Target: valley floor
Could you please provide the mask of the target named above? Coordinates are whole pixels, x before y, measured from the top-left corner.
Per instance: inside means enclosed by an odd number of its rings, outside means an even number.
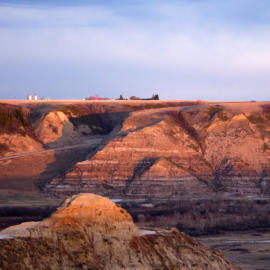
[[[229,260],[246,270],[268,270],[270,263],[270,228],[265,229],[259,229],[246,231],[223,232],[216,235],[208,235],[197,237],[197,240],[204,244],[212,249],[218,250],[222,252]]]

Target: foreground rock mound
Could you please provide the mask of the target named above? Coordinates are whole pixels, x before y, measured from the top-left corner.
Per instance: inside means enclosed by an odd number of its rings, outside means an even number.
[[[71,197],[49,218],[43,221],[26,223],[8,228],[0,233],[0,269],[118,269],[178,269],[219,270],[240,269],[229,262],[219,252],[211,251],[188,236],[174,229],[170,231],[153,231],[139,230],[134,224],[130,215],[123,209],[108,199],[97,195],[89,194],[80,194]]]

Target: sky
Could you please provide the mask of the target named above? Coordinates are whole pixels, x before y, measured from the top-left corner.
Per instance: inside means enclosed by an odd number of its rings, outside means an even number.
[[[118,98],[121,93],[124,97],[136,96],[149,97],[158,93],[161,99],[218,100],[269,100],[270,88],[270,0],[264,0],[146,0],[72,0],[23,0],[6,1],[0,0],[0,99],[25,99],[28,93],[53,99],[80,99],[97,94],[102,97]]]

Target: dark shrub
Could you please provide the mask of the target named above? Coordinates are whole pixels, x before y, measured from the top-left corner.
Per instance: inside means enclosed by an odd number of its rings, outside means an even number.
[[[207,112],[211,120],[217,113],[218,113],[222,111],[223,109],[223,107],[219,105],[213,105],[207,108]]]
[[[23,111],[21,107],[13,106],[5,104],[0,104],[0,133],[14,133],[18,132],[24,135],[25,133],[25,129],[29,128],[30,127],[30,123],[28,115]]]

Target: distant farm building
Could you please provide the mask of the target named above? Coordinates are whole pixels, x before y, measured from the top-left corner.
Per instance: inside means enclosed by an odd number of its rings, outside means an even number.
[[[28,95],[27,98],[29,100],[38,100],[38,96],[36,95]]]
[[[95,96],[92,96],[86,99],[91,100],[102,100],[102,98],[97,96],[93,97]]]

